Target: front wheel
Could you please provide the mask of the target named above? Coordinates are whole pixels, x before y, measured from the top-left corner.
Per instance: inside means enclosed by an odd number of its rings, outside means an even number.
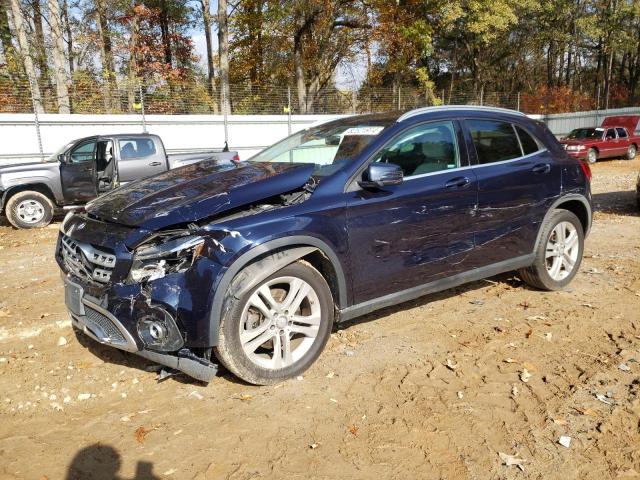
[[[625,156],[626,159],[628,160],[632,160],[635,158],[637,151],[635,146],[634,145],[630,145]]]
[[[533,265],[519,271],[521,278],[529,285],[542,290],[559,290],[569,284],[579,269],[583,255],[584,243],[584,234],[581,222],[574,214],[566,210],[560,209],[554,211],[542,225],[540,241],[537,248]]]
[[[588,151],[586,159],[589,164],[595,164],[598,158],[598,155],[596,150],[592,148]]]
[[[17,193],[9,198],[6,205],[6,214],[7,218],[12,225],[17,228],[22,229],[45,227],[51,222],[54,212],[54,206],[51,200],[45,195],[39,192],[33,191],[23,191]]]
[[[334,307],[331,292],[324,278],[313,266],[302,260],[287,266],[269,277],[238,299],[232,294],[228,293],[225,312],[221,320],[216,357],[234,374],[246,382],[258,385],[269,385],[296,376],[304,371],[317,359],[327,342],[333,325]],[[233,292],[233,282],[229,291]]]

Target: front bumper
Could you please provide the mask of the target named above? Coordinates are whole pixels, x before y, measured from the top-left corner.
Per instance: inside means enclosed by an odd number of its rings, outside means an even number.
[[[197,356],[187,349],[183,348],[171,353],[160,352],[144,348],[141,341],[135,338],[122,322],[107,310],[103,308],[89,296],[85,296],[83,288],[67,278],[63,277],[65,293],[65,303],[69,312],[73,326],[97,342],[136,354],[142,357],[165,366],[176,369],[198,380],[208,383],[217,375],[218,366],[205,359]]]
[[[586,150],[577,151],[573,151],[565,150],[566,152],[570,157],[578,159],[583,160],[587,158],[587,150],[585,149]]]

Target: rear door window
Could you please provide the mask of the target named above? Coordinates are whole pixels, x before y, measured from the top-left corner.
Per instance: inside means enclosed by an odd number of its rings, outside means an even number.
[[[627,133],[625,129],[620,127],[616,129],[619,138],[627,138]]]
[[[539,142],[536,141],[533,136],[526,131],[522,128],[516,125],[513,125],[516,131],[519,138],[522,149],[524,155],[528,155],[536,152],[540,150]]]
[[[514,159],[522,156],[522,152],[518,138],[512,124],[505,122],[473,119],[475,120],[466,120],[465,123],[471,135],[476,151],[479,164],[487,164]]]
[[[614,128],[611,128],[607,130],[606,134],[606,138],[607,140],[611,140],[616,139],[616,133]]]
[[[154,140],[147,138],[127,138],[125,139],[121,139],[117,142],[119,143],[120,155],[121,160],[145,158],[156,154],[156,150]]]

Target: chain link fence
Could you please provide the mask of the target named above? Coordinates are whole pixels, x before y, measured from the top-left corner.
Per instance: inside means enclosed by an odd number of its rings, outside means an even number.
[[[544,114],[597,109],[604,107],[598,96],[562,90],[549,93],[491,92],[467,90],[426,91],[414,85],[401,85],[394,88],[362,86],[356,89],[327,87],[315,92],[305,92],[305,97],[301,99],[295,86],[255,86],[244,84],[232,84],[230,88],[229,108],[226,114],[352,114],[411,109],[424,106],[455,104],[484,105],[515,109],[528,113]],[[214,114],[223,113],[219,92],[219,85],[210,86],[205,82],[166,82],[151,84],[124,81],[98,82],[92,78],[79,78],[68,87],[71,113],[80,114]],[[55,85],[41,81],[38,86],[41,100],[39,104],[28,81],[0,78],[0,113],[55,113],[59,113]],[[631,106],[628,99],[613,99],[609,100],[609,108]]]

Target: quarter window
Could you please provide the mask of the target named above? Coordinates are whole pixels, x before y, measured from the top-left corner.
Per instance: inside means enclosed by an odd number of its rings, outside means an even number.
[[[527,132],[522,128],[514,124],[514,126],[518,135],[523,152],[524,155],[527,155],[536,152],[541,149],[540,148],[537,141]]]
[[[90,161],[94,161],[95,155],[96,141],[92,141],[79,145],[72,150],[69,157],[71,163],[81,163]]]
[[[410,129],[402,134],[389,146],[378,153],[373,161],[397,164],[402,168],[405,177],[421,175],[459,167],[460,163],[459,154],[455,131],[452,122],[439,122],[420,125]]]
[[[157,154],[156,153],[155,144],[153,140],[146,138],[128,138],[119,140],[120,156],[122,160],[143,158]]]
[[[478,158],[479,164],[488,164],[513,159],[522,156],[522,152],[513,126],[509,123],[484,120],[465,120],[472,137]]]
[[[623,128],[616,128],[617,133],[619,138],[625,138],[627,137],[627,133],[625,129]]]

